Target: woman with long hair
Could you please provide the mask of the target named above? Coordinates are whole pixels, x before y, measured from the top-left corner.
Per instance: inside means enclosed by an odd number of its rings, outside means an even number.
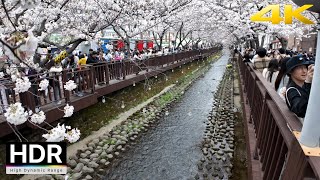
[[[276,59],[272,59],[269,63],[267,68],[264,69],[262,75],[263,73],[263,77],[267,79],[267,81],[271,83],[273,87],[274,85],[274,83],[277,77],[279,71],[279,67],[278,60]]]
[[[291,58],[287,57],[285,58],[283,58],[279,63],[279,68],[280,66],[279,72],[275,81],[275,90],[278,91],[283,87],[286,87],[287,83],[288,85],[289,78],[286,74],[287,69],[286,66],[287,61]]]

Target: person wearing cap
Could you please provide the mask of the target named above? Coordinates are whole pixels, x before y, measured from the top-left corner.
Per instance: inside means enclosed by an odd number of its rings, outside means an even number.
[[[301,56],[295,56],[290,59],[286,64],[287,68],[287,74],[289,77],[289,82],[286,89],[286,102],[290,110],[295,113],[298,117],[303,118],[305,117],[305,115],[308,103],[309,96],[311,88],[311,85],[313,77],[314,66],[303,57]]]

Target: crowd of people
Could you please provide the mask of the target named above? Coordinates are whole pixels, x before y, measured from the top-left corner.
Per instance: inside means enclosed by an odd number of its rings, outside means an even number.
[[[276,50],[274,49],[267,50],[264,48],[258,48],[257,50],[251,49],[247,49],[243,52],[242,56],[244,62],[252,63],[253,66],[256,70],[261,72],[263,77],[265,78],[278,93],[281,98],[285,101],[289,109],[293,112],[300,118],[302,123],[305,116],[309,98],[314,69],[315,59],[315,54],[303,52],[296,52],[282,48]]]
[[[88,64],[92,64],[102,62],[114,63],[115,62],[120,62],[125,59],[128,60],[134,61],[145,60],[149,58],[149,57],[165,55],[168,54],[183,51],[182,49],[175,49],[166,47],[161,50],[156,50],[155,48],[151,49],[146,49],[146,48],[140,51],[137,49],[133,50],[129,50],[109,49],[109,50],[105,52],[100,48],[96,49],[97,50],[90,49],[88,54],[80,51],[76,52],[76,51],[61,61],[61,64],[63,68],[73,68],[78,66],[82,66]],[[59,53],[55,53],[53,56],[58,54]]]
[[[64,51],[54,51],[50,48],[47,49],[45,54],[36,54],[34,60],[42,68],[41,71],[28,67],[19,68],[20,73],[28,77],[32,85],[29,91],[34,95],[36,109],[41,106],[41,100],[40,96],[49,97],[49,93],[52,102],[59,105],[62,103],[63,95],[63,89],[61,72],[64,70],[73,71],[67,75],[67,80],[72,80],[79,86],[73,91],[74,95],[81,97],[85,95],[85,89],[87,85],[83,78],[84,75],[79,73],[78,70],[87,68],[89,64],[95,66],[104,63],[108,63],[113,64],[117,62],[122,62],[123,60],[136,61],[134,62],[141,61],[142,62],[150,57],[159,56],[190,50],[189,48],[185,49],[180,48],[176,49],[165,47],[160,50],[152,49],[144,49],[140,51],[137,49],[128,51],[123,49],[109,49],[108,51],[104,51],[100,48],[95,49],[89,49],[88,53],[75,50],[60,61],[54,60]],[[8,74],[4,74],[4,76],[0,78],[0,114],[8,107],[10,96],[13,96],[13,91],[8,88],[7,84],[12,84]],[[49,88],[44,91],[39,92],[38,88],[39,81],[47,78],[49,83]],[[103,79],[104,73],[97,73],[95,76],[95,80],[98,85],[105,83]],[[12,62],[9,61],[2,67],[1,72],[6,72],[7,67],[11,66]],[[119,80],[122,69],[118,69],[119,73],[113,73],[118,77],[114,77]],[[110,65],[110,72],[117,69]]]

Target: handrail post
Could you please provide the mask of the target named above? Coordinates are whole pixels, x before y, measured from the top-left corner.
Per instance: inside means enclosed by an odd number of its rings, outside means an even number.
[[[66,103],[70,102],[70,93],[67,89],[66,91],[63,87],[64,92],[65,100]],[[67,70],[63,70],[62,73],[62,84],[64,85],[67,81]]]
[[[109,84],[110,79],[109,70],[109,62],[106,62],[104,66],[105,66],[105,74],[106,84]]]
[[[95,70],[93,65],[90,65],[89,69],[90,71],[90,73],[89,73],[91,77],[90,76],[91,82],[91,87],[92,85],[91,91],[92,95],[95,91],[95,79],[96,81],[95,76]]]
[[[21,100],[20,99],[22,106],[23,106],[34,112],[35,112],[35,101],[32,93],[28,90],[27,92],[19,93],[20,98]]]
[[[126,77],[126,74],[125,63],[123,60],[121,63],[122,72],[123,76],[123,81]]]

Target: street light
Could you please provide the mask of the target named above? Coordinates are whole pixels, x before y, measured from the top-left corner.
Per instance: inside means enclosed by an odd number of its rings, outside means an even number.
[[[319,112],[320,102],[320,96],[318,91],[320,90],[320,20],[320,5],[319,0],[293,0],[293,2],[300,6],[307,4],[313,4],[313,8],[312,6],[309,10],[315,12],[319,14],[319,18],[317,24],[317,40],[316,61],[314,71],[312,86],[310,94],[309,99],[308,105],[305,118],[303,123],[303,127],[301,133],[300,140],[299,138],[300,143],[308,147],[319,147],[320,145],[320,130],[319,132],[320,126]]]

